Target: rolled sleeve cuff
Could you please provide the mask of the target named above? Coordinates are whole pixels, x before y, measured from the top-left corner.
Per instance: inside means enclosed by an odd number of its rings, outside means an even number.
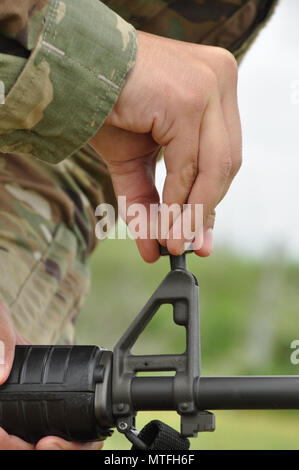
[[[101,2],[97,0],[70,0],[58,1],[54,0],[50,3],[38,41],[22,72],[6,97],[5,104],[0,106],[0,151],[31,155],[50,163],[57,163],[73,153],[87,142],[100,128],[115,105],[128,73],[135,63],[137,50],[137,36],[134,28]]]

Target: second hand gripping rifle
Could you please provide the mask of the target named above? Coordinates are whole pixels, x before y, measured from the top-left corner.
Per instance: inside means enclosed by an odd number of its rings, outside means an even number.
[[[133,445],[132,450],[185,450],[189,448],[189,437],[196,437],[198,432],[215,430],[215,416],[206,409],[299,409],[299,376],[201,377],[198,284],[195,276],[187,270],[185,254],[178,256],[170,255],[171,270],[118,342],[112,352],[96,346],[17,346],[11,374],[5,384],[0,387],[0,428],[33,444],[46,435],[57,435],[67,440],[84,442],[104,439],[112,434],[113,427],[126,436]],[[184,354],[154,355],[132,355],[131,350],[162,304],[171,304],[173,308],[173,321],[186,330],[186,348]],[[158,420],[151,421],[139,434],[135,427],[136,414],[142,410],[175,410],[180,416],[180,433]],[[157,373],[152,376],[138,376],[139,371]],[[162,371],[175,372],[171,377],[158,375]],[[166,249],[161,247],[161,255],[169,255]]]

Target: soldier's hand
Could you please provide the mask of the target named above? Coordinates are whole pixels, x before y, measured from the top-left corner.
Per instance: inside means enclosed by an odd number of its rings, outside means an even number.
[[[7,434],[6,431],[0,428],[0,450],[100,450],[102,446],[102,442],[83,444],[75,443],[71,443],[55,436],[49,436],[42,439],[35,445],[26,442],[18,437]],[[29,344],[16,330],[13,325],[9,312],[5,304],[0,301],[0,329],[1,355],[4,350],[4,358],[1,356],[0,367],[0,386],[4,383],[9,376],[14,356],[15,345]]]
[[[138,31],[139,46],[136,64],[130,73],[116,105],[107,119],[105,124],[91,141],[91,145],[103,156],[110,170],[116,195],[126,195],[127,204],[142,203],[148,208],[149,204],[158,202],[159,198],[154,181],[156,159],[162,145],[166,147],[164,156],[167,172],[163,193],[163,202],[168,204],[203,203],[205,241],[196,254],[206,256],[212,251],[212,231],[215,214],[214,210],[227,191],[241,164],[241,130],[237,99],[237,67],[234,57],[227,51],[221,48],[186,43],[156,36]],[[159,257],[158,243],[154,240],[136,240],[141,254],[146,261],[153,262]],[[184,237],[179,240],[171,239],[171,230],[169,241],[161,240],[171,253],[178,254],[184,250]]]

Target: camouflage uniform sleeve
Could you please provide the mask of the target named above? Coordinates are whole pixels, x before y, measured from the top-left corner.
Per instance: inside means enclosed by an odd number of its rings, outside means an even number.
[[[0,63],[0,79],[5,87],[5,103],[0,106],[0,151],[34,156],[49,163],[57,163],[83,146],[99,129],[114,106],[128,74],[136,60],[137,40],[135,28],[98,0],[2,0],[0,7],[0,44],[10,43],[10,47],[5,51],[1,46]]]

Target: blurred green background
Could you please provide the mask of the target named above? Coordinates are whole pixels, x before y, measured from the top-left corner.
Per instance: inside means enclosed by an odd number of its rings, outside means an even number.
[[[246,258],[231,252],[225,247],[218,247],[209,258],[204,259],[188,254],[188,267],[199,279],[200,293],[202,368],[203,375],[224,375],[299,374],[299,366],[292,365],[290,358],[292,351],[290,345],[292,341],[299,338],[298,315],[299,293],[299,266],[285,257],[278,248],[263,259]],[[163,258],[151,265],[142,261],[133,240],[105,240],[98,247],[91,261],[91,292],[77,324],[77,339],[79,344],[95,344],[111,349],[170,269],[168,259]],[[216,411],[216,431],[212,433],[203,433],[196,439],[192,439],[192,449],[299,449],[299,411]],[[157,353],[182,352],[184,345],[184,329],[171,324],[171,311],[161,309],[146,331],[134,352]],[[179,421],[175,413],[153,413],[140,413],[137,424],[140,428],[151,419],[158,418],[179,429]],[[116,432],[106,443],[104,449],[129,449],[129,442]]]

